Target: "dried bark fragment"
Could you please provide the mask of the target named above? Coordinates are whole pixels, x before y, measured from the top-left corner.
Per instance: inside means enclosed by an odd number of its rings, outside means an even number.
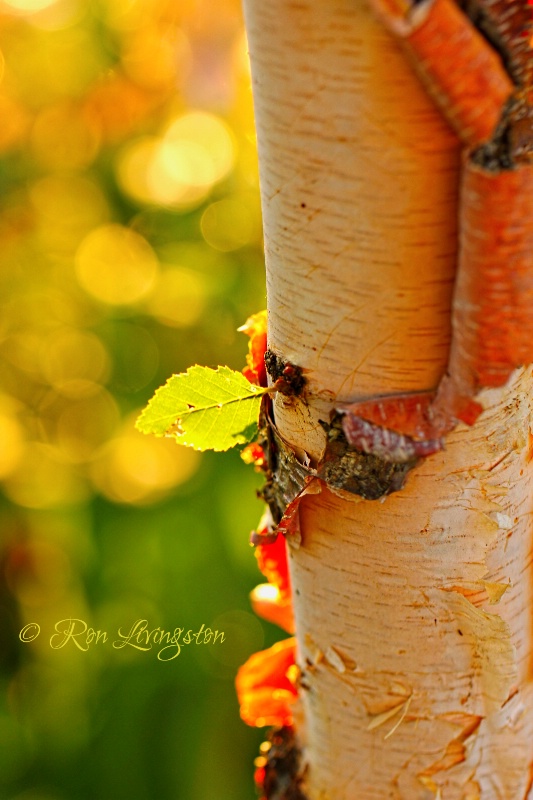
[[[262,404],[259,427],[262,446],[267,455],[267,462],[265,471],[266,481],[260,493],[270,509],[274,523],[278,525],[281,521],[289,505],[300,493],[304,487],[307,479],[315,476],[316,472],[299,461],[294,451],[290,446],[280,435],[272,419],[272,404],[270,398],[265,396]]]
[[[510,98],[503,108],[500,121],[490,139],[472,152],[471,157],[473,163],[489,172],[496,173],[514,168],[521,163],[528,164],[531,160],[533,145],[532,127],[533,123],[533,109],[523,93],[517,93]]]
[[[355,415],[347,414],[343,417],[342,425],[343,431],[350,445],[365,453],[372,453],[384,460],[395,463],[404,463],[408,461],[433,454],[444,448],[442,439],[432,439],[419,441],[407,435],[374,424]]]
[[[409,472],[418,462],[418,456],[410,456],[397,463],[374,453],[365,453],[360,449],[350,445],[343,430],[343,415],[335,412],[330,424],[322,423],[328,437],[325,455],[317,473],[329,486],[356,494],[366,499],[378,499],[402,488]]]
[[[439,794],[439,787],[434,778],[440,773],[451,769],[465,760],[466,756],[466,743],[477,731],[482,721],[481,716],[459,712],[441,715],[441,718],[462,727],[460,733],[449,742],[443,755],[417,775],[419,781],[430,791]]]

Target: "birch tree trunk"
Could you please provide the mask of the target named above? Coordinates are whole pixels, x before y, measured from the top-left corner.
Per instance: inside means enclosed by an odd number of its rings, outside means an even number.
[[[507,388],[483,392],[480,398],[486,410],[470,430],[461,424],[446,440],[446,451],[431,457],[413,471],[403,489],[378,502],[328,490],[304,498],[300,506],[301,546],[290,551],[299,663],[303,671],[299,736],[308,768],[303,786],[309,800],[526,800],[531,791],[533,752],[531,575],[532,437],[530,426],[531,368],[515,372]],[[387,393],[434,389],[447,363],[450,333],[450,308],[456,261],[460,146],[412,72],[396,42],[376,22],[362,0],[245,0],[257,125],[266,251],[270,349],[306,370],[309,392],[305,402],[277,394],[274,413],[277,428],[296,450],[318,459],[326,441],[318,419],[327,420],[335,404]]]

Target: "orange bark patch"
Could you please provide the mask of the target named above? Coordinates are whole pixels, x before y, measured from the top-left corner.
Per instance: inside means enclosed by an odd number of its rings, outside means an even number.
[[[513,84],[505,70],[500,58],[452,0],[435,0],[422,23],[413,30],[406,40],[407,49],[433,97],[462,141],[472,147],[490,139],[500,119],[503,107],[513,91]]]
[[[283,536],[278,534],[275,542],[266,544],[258,544],[255,549],[255,553],[260,571],[263,573],[270,583],[274,584],[279,590],[283,597],[290,597],[291,591],[287,555],[287,547],[286,542]]]
[[[470,426],[474,424],[483,409],[481,405],[469,397],[461,395],[453,381],[446,377],[441,382],[437,395],[433,392],[425,392],[386,396],[342,406],[338,409],[346,414],[346,421],[342,424],[350,442],[350,420],[362,419],[381,429],[391,431],[409,439],[404,445],[411,448],[414,456],[421,457],[437,452],[442,448],[441,437],[453,429],[459,420]],[[395,442],[394,437],[390,437],[393,445]]]
[[[343,406],[342,410],[348,412],[373,424],[401,434],[409,436],[416,441],[420,441],[438,438],[439,432],[434,429],[430,414],[431,405],[435,396],[433,392],[389,396]]]
[[[268,580],[269,584],[261,584],[254,589],[250,596],[253,609],[258,615],[271,622],[278,625],[290,633],[294,633],[294,621],[287,553],[287,544],[284,536],[278,533],[275,540],[257,544],[255,552],[259,568]]]
[[[243,326],[238,329],[248,335],[250,339],[248,346],[248,353],[246,357],[247,365],[242,371],[244,376],[252,383],[265,387],[267,386],[267,375],[264,361],[264,357],[267,347],[267,311],[261,311],[249,317]]]
[[[253,610],[257,615],[270,622],[277,625],[289,633],[294,633],[295,630],[292,600],[290,596],[283,596],[278,587],[271,583],[257,585],[250,594],[250,598]]]
[[[295,659],[296,642],[293,637],[277,643],[270,648],[252,655],[238,671],[236,679],[236,688],[239,701],[241,718],[249,725],[260,727],[268,725],[291,725],[293,720],[291,706],[295,701],[298,694],[296,686],[297,670]]]
[[[473,376],[478,386],[496,387],[504,385],[515,368],[533,362],[533,283],[531,269],[531,255],[533,248],[533,168],[529,165],[497,173],[487,172],[467,162],[464,167],[461,204],[463,211],[456,295],[461,301],[454,306],[453,325],[454,335],[449,370],[452,378]]]
[[[253,464],[256,470],[260,471],[266,468],[267,460],[263,448],[257,443],[254,442],[244,447],[240,454],[243,461],[247,464]]]

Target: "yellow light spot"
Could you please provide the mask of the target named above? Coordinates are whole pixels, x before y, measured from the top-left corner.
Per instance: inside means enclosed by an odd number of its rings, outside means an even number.
[[[28,20],[31,25],[39,29],[46,31],[58,31],[72,26],[79,22],[82,18],[84,13],[83,0],[54,0],[49,5],[31,14]]]
[[[30,508],[50,508],[78,503],[86,500],[88,492],[85,482],[66,464],[59,459],[51,447],[34,441],[26,446],[17,468],[7,478],[4,483],[4,490],[7,496],[16,504]]]
[[[149,204],[155,202],[148,180],[148,172],[159,143],[159,138],[146,136],[135,140],[126,146],[119,157],[116,168],[118,181],[125,192],[139,202]]]
[[[16,469],[22,456],[23,450],[23,435],[21,426],[14,417],[2,412],[0,415],[0,478],[4,478]]]
[[[154,252],[146,240],[138,234],[118,224],[103,225],[93,231],[83,240],[76,254],[76,270],[79,282],[88,293],[103,302],[113,305],[124,305],[134,303],[140,300],[150,292],[158,273],[158,261]]]
[[[92,477],[97,488],[106,496],[114,502],[135,504],[141,505],[159,500],[174,487],[188,480],[196,471],[200,463],[201,455],[190,448],[178,447],[174,441],[145,436],[134,429],[135,414],[125,421],[121,435],[111,441],[102,456],[92,467]]]
[[[90,27],[81,25],[51,32],[40,30],[33,24],[34,20],[30,17],[31,27],[19,28],[17,33],[13,30],[10,39],[6,38],[6,69],[9,73],[9,86],[13,86],[15,96],[32,110],[41,109],[45,112],[60,107],[69,107],[66,115],[57,114],[56,118],[65,120],[65,128],[59,127],[53,137],[51,117],[45,113],[47,136],[60,150],[71,147],[75,150],[83,143],[62,142],[61,137],[66,140],[71,130],[81,133],[81,129],[69,123],[69,115],[80,116],[81,104],[77,99],[83,97],[91,85],[101,73],[103,67],[101,46]],[[10,41],[10,52],[7,52],[7,41]]]
[[[99,319],[92,305],[82,293],[73,293],[68,281],[72,282],[72,267],[69,261],[57,267],[57,279],[61,289],[45,284],[41,287],[36,284],[33,289],[27,286],[24,293],[14,294],[12,305],[6,305],[6,313],[3,318],[4,322],[9,321],[15,330],[22,331],[4,339],[3,356],[11,363],[29,372],[42,374],[39,360],[43,337],[47,332],[57,327],[66,325],[83,326]]]
[[[57,420],[56,429],[57,444],[63,457],[73,463],[81,463],[94,459],[114,434],[119,424],[119,413],[117,405],[113,397],[103,387],[96,387],[96,392],[90,396],[69,403],[65,407]]]
[[[297,664],[293,664],[289,666],[289,667],[286,673],[288,680],[296,686],[298,682],[301,673],[300,669]]]
[[[201,318],[206,306],[207,296],[205,280],[201,274],[185,268],[176,267],[167,269],[162,273],[148,302],[147,306],[150,313],[163,324],[176,327],[186,327],[194,324]]]
[[[78,246],[81,239],[93,229],[108,219],[109,211],[106,199],[100,187],[93,181],[79,175],[51,175],[37,181],[30,189],[30,201],[37,215],[39,237],[44,247],[70,254]]]
[[[3,0],[3,5],[4,5],[11,9],[25,13],[30,13],[37,12],[52,6],[58,1],[56,0]]]
[[[110,362],[108,354],[100,339],[93,333],[72,328],[62,328],[53,332],[46,340],[41,350],[41,360],[44,377],[56,392],[67,397],[78,398],[93,394],[99,391],[99,383],[105,382],[110,370]]]
[[[211,182],[216,182],[226,177],[233,167],[235,158],[235,148],[233,136],[229,128],[223,120],[213,114],[198,111],[184,114],[173,122],[167,129],[164,138],[166,142],[178,149],[193,144],[202,152],[202,159],[205,165],[203,174],[195,185],[201,185],[201,181],[205,181],[209,173]]]
[[[109,0],[105,3],[106,9],[106,22],[113,27],[126,31],[132,31],[137,30],[150,22],[161,11],[165,12],[168,7],[166,0]],[[180,0],[180,16],[186,3],[190,2],[190,0]]]
[[[147,181],[152,196],[158,203],[171,205],[175,204],[182,205],[197,202],[205,197],[215,181],[215,174],[211,160],[207,157],[204,148],[198,143],[187,141],[179,141],[175,142],[162,140],[155,151],[147,173]]]
[[[19,369],[33,376],[40,376],[41,372],[41,366],[39,362],[39,352],[42,341],[38,333],[32,331],[12,335],[5,340],[5,345],[3,355],[7,362],[13,364]]]
[[[134,29],[138,28],[139,21],[135,12],[138,6],[137,0],[115,0],[105,3],[106,23],[112,27],[125,30]]]
[[[225,253],[242,247],[254,240],[258,236],[259,220],[254,215],[253,206],[236,199],[229,198],[210,204],[201,217],[201,231],[207,243],[216,249]]]
[[[233,167],[235,158],[235,148],[231,131],[223,121],[214,115],[204,112],[191,112],[176,119],[167,129],[162,137],[144,137],[134,142],[125,149],[119,158],[117,168],[119,182],[130,195],[143,202],[184,209],[198,205],[206,198],[214,184],[226,177]]]
[[[267,583],[263,584],[260,584],[254,588],[253,592],[254,594],[254,598],[261,602],[261,601],[272,602],[276,602],[280,597],[280,593],[278,587],[273,584]]]
[[[191,208],[203,201],[210,191],[213,181],[213,172],[202,148],[192,143],[184,143],[181,147],[154,137],[143,137],[126,148],[120,157],[117,166],[117,177],[126,192],[143,203],[170,206],[181,209]]]

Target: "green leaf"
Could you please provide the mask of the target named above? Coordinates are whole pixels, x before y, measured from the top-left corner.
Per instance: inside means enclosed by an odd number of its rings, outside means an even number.
[[[160,436],[170,435],[175,437],[178,443],[200,450],[212,449],[218,451],[226,450],[238,444],[243,444],[251,440],[256,434],[261,398],[267,389],[249,383],[243,375],[224,366],[213,369],[196,365],[181,374],[172,376],[165,385],[158,389],[136,422],[136,426],[139,431]]]

